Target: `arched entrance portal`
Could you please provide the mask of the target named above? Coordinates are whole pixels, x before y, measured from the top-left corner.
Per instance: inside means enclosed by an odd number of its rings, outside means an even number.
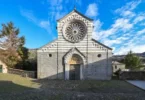
[[[82,71],[82,67],[81,69],[83,62],[82,58],[78,55],[77,54],[73,54],[68,63],[69,63],[69,79],[72,80],[80,80],[81,73]]]
[[[86,57],[76,48],[72,48],[72,50],[71,48],[67,54],[66,52],[66,55],[64,57],[64,65],[65,63],[64,68],[64,74],[65,80],[69,80],[72,79],[79,80],[77,79],[83,80],[84,78],[83,71],[84,73],[84,67],[86,64]]]

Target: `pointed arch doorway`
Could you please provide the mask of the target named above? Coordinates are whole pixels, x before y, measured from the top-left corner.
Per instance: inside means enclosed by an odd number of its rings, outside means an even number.
[[[83,80],[84,78],[84,74],[83,76],[84,71],[84,67],[86,64],[86,57],[76,48],[72,48],[72,50],[71,48],[67,54],[66,52],[66,55],[64,57],[64,76],[65,80]]]
[[[83,62],[80,56],[76,54],[73,54],[70,60],[69,61],[69,66],[70,64],[69,69],[69,79],[72,80],[80,80],[80,75],[82,70],[81,66],[83,63]]]

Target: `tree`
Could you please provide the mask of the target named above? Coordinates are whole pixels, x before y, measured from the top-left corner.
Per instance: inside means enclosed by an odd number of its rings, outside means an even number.
[[[130,52],[126,55],[125,60],[126,69],[127,68],[131,70],[134,70],[140,68],[141,64],[141,62],[140,58],[132,53],[132,51],[128,51]]]
[[[2,60],[5,64],[6,62],[6,65],[10,67],[14,67],[17,63],[19,61],[23,59],[23,58],[19,52],[20,52],[20,49],[21,51],[25,42],[25,38],[22,36],[23,37],[18,37],[19,33],[19,29],[13,26],[15,25],[11,22],[10,22],[6,24],[2,24],[2,30],[0,32],[0,60]]]
[[[29,53],[27,48],[22,46],[20,46],[17,51],[18,51],[19,56],[20,56],[22,61],[25,62],[26,59],[28,59],[29,54],[28,56]]]

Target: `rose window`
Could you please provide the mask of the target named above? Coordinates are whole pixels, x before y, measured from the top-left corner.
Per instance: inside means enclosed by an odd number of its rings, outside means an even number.
[[[63,31],[64,35],[64,38],[69,41],[74,43],[81,42],[79,41],[83,40],[84,36],[85,38],[86,32],[86,28],[84,23],[79,21],[72,21],[70,22],[65,26]]]

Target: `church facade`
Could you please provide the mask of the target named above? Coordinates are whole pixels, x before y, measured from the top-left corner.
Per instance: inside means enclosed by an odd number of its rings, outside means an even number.
[[[93,39],[92,40],[93,24],[93,20],[83,15],[79,12],[76,10],[71,11],[69,14],[58,20],[57,21],[57,25],[58,39],[55,40],[42,47],[37,50],[37,76],[39,79],[43,78],[54,79],[75,80],[85,80],[89,79],[96,80],[107,80],[111,79],[112,73],[112,59],[111,61],[112,53],[112,49],[97,41]]]

